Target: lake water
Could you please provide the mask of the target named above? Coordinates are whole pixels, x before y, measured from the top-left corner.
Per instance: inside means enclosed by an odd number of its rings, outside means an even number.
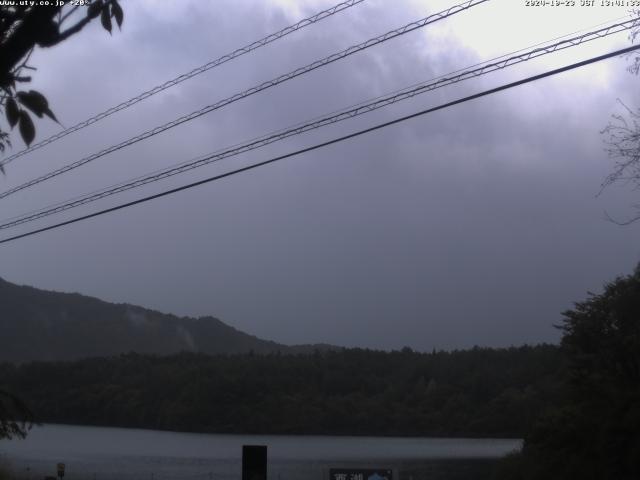
[[[40,480],[46,475],[54,475],[56,462],[64,462],[66,466],[65,480],[141,479],[148,480],[221,480],[241,478],[241,445],[268,445],[268,479],[273,480],[328,480],[328,467],[385,467],[394,469],[395,478],[402,480],[478,479],[486,477],[492,461],[520,447],[521,441],[509,439],[388,438],[374,437],[294,436],[196,434],[145,430],[57,425],[44,425],[33,429],[25,440],[0,441],[0,464],[8,465],[16,477],[34,480]]]

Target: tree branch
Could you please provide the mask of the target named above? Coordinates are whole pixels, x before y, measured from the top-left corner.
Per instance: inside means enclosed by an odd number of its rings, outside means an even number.
[[[51,46],[56,44],[64,40],[70,36],[81,31],[91,20],[89,17],[85,17],[80,21],[73,26],[64,31],[59,34],[55,42]]]
[[[79,8],[79,5],[77,5],[73,7],[67,12],[63,15],[61,17],[59,23],[59,25],[62,25],[63,22]]]

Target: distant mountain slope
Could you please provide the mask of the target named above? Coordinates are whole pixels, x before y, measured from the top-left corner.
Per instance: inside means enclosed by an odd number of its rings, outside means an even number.
[[[45,361],[67,360],[99,356],[108,356],[131,352],[165,355],[182,351],[200,352],[210,354],[245,353],[252,351],[256,353],[301,353],[311,351],[315,348],[326,350],[327,346],[287,346],[264,340],[237,330],[212,317],[191,318],[174,316],[126,304],[115,304],[82,295],[47,291],[25,286],[19,286],[0,279],[0,361],[21,362],[38,360]]]

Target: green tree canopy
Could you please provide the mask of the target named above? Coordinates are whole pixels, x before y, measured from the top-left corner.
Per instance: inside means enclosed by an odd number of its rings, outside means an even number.
[[[9,129],[17,126],[24,142],[28,145],[35,139],[35,127],[31,115],[41,118],[45,115],[56,122],[57,120],[44,95],[37,91],[20,89],[18,86],[31,81],[31,76],[24,74],[29,70],[36,70],[27,63],[35,47],[46,48],[54,46],[76,34],[94,19],[100,17],[101,24],[110,34],[112,29],[112,18],[119,28],[123,21],[123,11],[117,0],[87,0],[82,6],[73,4],[43,6],[35,2],[18,2],[14,5],[0,5],[0,109],[4,110]],[[0,151],[4,151],[7,145],[11,145],[8,132],[0,127]]]
[[[619,278],[606,285],[602,294],[590,294],[587,300],[577,303],[573,309],[564,313],[562,347],[569,362],[565,383],[565,398],[540,418],[526,437],[522,455],[505,462],[505,474],[500,478],[521,479],[535,479],[628,480],[640,478],[640,264],[631,275]]]

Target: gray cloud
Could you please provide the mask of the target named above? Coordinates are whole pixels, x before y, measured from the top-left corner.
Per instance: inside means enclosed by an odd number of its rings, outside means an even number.
[[[462,105],[353,140],[135,208],[0,247],[3,278],[40,287],[82,293],[179,314],[214,315],[233,326],[259,336],[288,343],[325,342],[381,348],[458,348],[477,344],[495,346],[557,340],[560,312],[616,275],[629,272],[640,259],[639,224],[622,229],[604,220],[603,210],[624,215],[636,193],[614,188],[594,198],[609,167],[598,133],[616,107],[616,97],[637,104],[637,79],[626,73],[624,59],[606,63],[606,82],[600,81],[601,66],[581,74],[570,74]],[[482,60],[444,27],[410,35],[245,100],[5,201],[4,217],[160,168]],[[258,2],[209,2],[134,2],[127,8],[124,30],[110,37],[97,26],[53,50],[33,57],[39,69],[33,86],[45,92],[62,122],[68,125],[297,19],[281,6]],[[187,112],[425,14],[412,3],[369,2],[182,85],[14,163],[3,183],[11,186]],[[128,199],[282,153],[541,70],[548,64],[540,62],[419,97],[407,103],[248,154],[124,196]],[[56,131],[56,125],[38,123],[40,137]],[[303,15],[332,2],[303,6]]]

